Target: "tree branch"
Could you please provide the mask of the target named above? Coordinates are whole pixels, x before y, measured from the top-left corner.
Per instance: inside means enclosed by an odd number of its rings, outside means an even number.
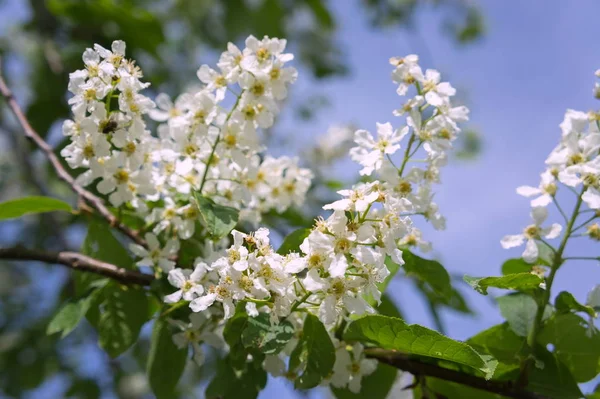
[[[24,113],[16,101],[12,93],[8,87],[0,70],[0,93],[5,99],[9,107],[15,116],[19,124],[22,128],[26,137],[36,145],[46,156],[55,170],[59,178],[71,186],[72,190],[92,206],[112,226],[119,230],[138,244],[147,248],[147,244],[138,231],[131,229],[118,220],[109,210],[104,204],[102,199],[78,185],[75,180],[65,169],[49,144],[33,129]]]
[[[118,267],[112,264],[104,262],[76,252],[48,252],[40,250],[27,249],[21,246],[7,248],[0,248],[0,259],[16,260],[39,261],[54,264],[61,264],[75,270],[86,271],[105,276],[126,284],[134,284],[148,286],[154,280],[154,276]]]
[[[416,376],[428,376],[454,382],[482,390],[502,395],[507,397],[519,399],[550,399],[542,395],[536,393],[530,392],[518,387],[516,383],[512,381],[493,381],[454,370],[448,369],[412,358],[408,355],[391,350],[387,350],[376,348],[365,349],[365,353],[368,357],[376,359],[395,368],[409,372]]]

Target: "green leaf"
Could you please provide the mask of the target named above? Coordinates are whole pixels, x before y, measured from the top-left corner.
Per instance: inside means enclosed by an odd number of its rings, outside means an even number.
[[[507,397],[473,388],[469,386],[431,377],[427,377],[426,380],[427,387],[436,394],[432,397],[447,398],[474,399],[504,399]]]
[[[283,242],[277,251],[280,255],[285,255],[291,252],[300,252],[299,247],[307,236],[311,233],[311,229],[307,228],[302,228],[294,231],[285,237]]]
[[[248,316],[245,309],[245,302],[241,302],[236,305],[236,310],[233,317],[227,320],[223,332],[223,336],[230,349],[228,360],[232,367],[237,370],[245,369],[246,365],[246,361],[248,356],[248,352],[242,342],[241,336],[247,325],[248,321]]]
[[[98,325],[99,345],[112,357],[116,357],[125,351],[136,342],[142,326],[148,319],[148,301],[144,291],[138,288],[126,287],[121,286],[114,282],[110,282],[103,291],[105,298],[103,304],[103,310],[98,321]]]
[[[527,273],[531,272],[533,265],[526,262],[521,258],[513,258],[513,259],[506,260],[502,266],[502,274],[505,275],[521,273]]]
[[[560,313],[567,313],[572,311],[577,312],[583,312],[587,314],[593,318],[597,316],[595,311],[592,307],[584,305],[578,302],[572,294],[566,291],[561,291],[558,295],[555,300],[555,306],[556,310]]]
[[[72,332],[77,326],[81,320],[86,314],[92,303],[94,302],[101,292],[103,286],[94,289],[91,294],[78,300],[72,300],[66,303],[49,322],[46,333],[49,335],[61,332],[61,338],[63,338]]]
[[[246,363],[243,369],[239,370],[232,368],[229,356],[219,363],[216,374],[207,387],[205,394],[207,399],[217,398],[222,399],[253,399],[257,398],[259,392],[265,387],[267,380],[267,375],[262,366],[262,358],[257,358],[252,362]]]
[[[237,209],[227,206],[216,204],[212,199],[203,196],[196,192],[195,191],[194,196],[197,202],[201,217],[208,231],[211,235],[213,239],[219,239],[228,235],[236,225],[238,221],[239,213]]]
[[[0,203],[0,220],[18,218],[24,215],[29,214],[41,213],[57,211],[62,211],[71,212],[72,210],[71,206],[65,202],[51,197],[35,196],[31,196],[10,200]]]
[[[257,316],[248,318],[246,326],[241,335],[241,341],[246,348],[256,349],[262,353],[273,355],[279,353],[291,339],[294,335],[295,330],[293,325],[286,319],[275,325],[271,325],[269,315],[265,313],[261,313]]]
[[[439,262],[422,258],[414,254],[407,250],[403,250],[403,259],[405,263],[403,267],[407,274],[415,277],[431,286],[434,291],[445,298],[449,298],[452,294],[452,288],[449,275],[445,268]]]
[[[113,235],[109,226],[105,221],[98,219],[91,219],[85,239],[82,246],[82,253],[99,260],[127,269],[134,269],[134,262],[128,252],[117,239]],[[100,280],[105,278],[90,273],[80,272],[75,272],[75,296],[83,296],[93,281]]]
[[[290,357],[289,368],[291,372],[300,372],[295,381],[295,385],[296,389],[305,389],[314,388],[332,372],[335,361],[335,348],[327,331],[324,326],[317,317],[311,314],[307,314],[304,325],[302,336]]]
[[[488,379],[492,377],[494,365],[492,361],[485,359],[471,347],[465,343],[448,338],[437,332],[418,325],[408,325],[404,320],[378,315],[369,315],[352,322],[344,334],[344,341],[350,341],[369,342],[382,348],[400,351],[405,353],[429,357],[461,364],[483,372]]]
[[[322,0],[304,0],[305,2],[311,10],[315,18],[322,28],[327,29],[331,29],[335,27],[335,22],[333,17],[330,11]]]
[[[331,390],[337,399],[359,399],[363,398],[376,399],[386,399],[396,379],[398,370],[395,368],[380,362],[373,373],[362,378],[361,383],[361,390],[357,395],[346,388],[337,388],[330,386]]]
[[[526,336],[533,326],[538,306],[536,302],[531,296],[524,294],[512,294],[496,298],[501,314],[507,321],[512,329],[517,335]],[[551,309],[547,307],[544,314],[544,318],[547,318],[551,314]]]
[[[506,322],[492,327],[481,332],[468,340],[466,342],[481,353],[486,353],[492,356],[500,362],[496,373],[500,374],[501,369],[518,369],[522,359],[527,355],[526,351],[525,338],[517,335]],[[514,365],[514,367],[506,367],[506,365]]]
[[[382,315],[392,317],[398,318],[402,318],[402,314],[395,303],[388,294],[383,294],[381,298],[381,302],[379,306],[376,307],[377,312]]]
[[[173,334],[167,321],[163,319],[158,319],[155,323],[153,329],[148,358],[147,367],[148,380],[152,391],[158,399],[176,397],[176,387],[184,371],[187,360],[187,356],[188,352],[187,348],[181,349],[176,346],[173,341]]]
[[[527,391],[535,392],[544,397],[566,399],[578,399],[584,397],[575,380],[569,370],[559,358],[542,347],[535,348],[535,358],[537,367],[532,367],[528,376],[528,384],[526,387]],[[510,373],[504,374],[502,379],[517,381],[519,375],[519,370],[516,369]]]
[[[497,288],[513,290],[520,290],[524,291],[534,289],[539,287],[543,280],[540,276],[530,273],[518,273],[516,274],[510,274],[500,277],[492,277],[476,278],[468,276],[464,276],[464,281],[468,283],[471,287],[481,294],[486,295],[488,287],[492,287]]]
[[[543,345],[554,344],[554,352],[570,371],[577,382],[585,382],[594,378],[600,371],[599,360],[600,362],[600,334],[596,331],[587,327],[584,319],[572,313],[560,314],[548,320],[538,337],[538,341]]]

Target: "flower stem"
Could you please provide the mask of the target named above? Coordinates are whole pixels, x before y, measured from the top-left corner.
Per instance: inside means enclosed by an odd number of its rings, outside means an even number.
[[[527,342],[530,353],[532,355],[537,341],[537,337],[542,327],[543,315],[551,297],[551,289],[554,279],[559,268],[564,262],[563,254],[570,236],[573,231],[573,227],[579,213],[580,208],[582,204],[582,197],[585,187],[579,195],[572,214],[567,224],[564,235],[558,248],[554,253],[553,260],[551,267],[550,273],[546,279],[546,286],[541,299],[538,303],[538,306],[533,325],[527,337]],[[527,378],[530,369],[533,363],[533,359],[530,355],[521,363],[521,371],[517,385],[524,386],[527,384]]]

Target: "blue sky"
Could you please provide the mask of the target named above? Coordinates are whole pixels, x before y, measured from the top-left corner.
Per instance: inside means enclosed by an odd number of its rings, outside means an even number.
[[[295,135],[293,142],[299,146],[337,122],[352,122],[362,128],[374,130],[376,122],[401,122],[390,114],[401,102],[390,79],[389,56],[420,53],[423,66],[436,68],[462,92],[471,112],[471,125],[483,135],[484,150],[476,162],[454,161],[443,171],[443,183],[438,189],[436,199],[448,220],[448,229],[442,232],[427,232],[435,247],[434,254],[453,273],[481,276],[498,274],[503,260],[520,255],[520,249],[508,251],[501,248],[499,242],[503,235],[516,233],[529,223],[529,201],[515,194],[515,188],[522,184],[536,185],[546,157],[559,139],[559,125],[567,107],[585,111],[599,107],[599,102],[593,98],[594,71],[600,67],[600,52],[597,47],[600,28],[597,19],[600,6],[592,0],[564,1],[554,0],[504,1],[480,1],[488,30],[482,41],[467,47],[458,47],[441,32],[439,14],[430,8],[420,12],[415,25],[419,35],[398,29],[375,31],[368,26],[357,1],[331,0],[339,25],[338,40],[346,54],[351,75],[326,82],[314,82],[306,72],[301,75],[293,96],[316,90],[328,96],[332,104],[308,124],[299,124],[286,117],[281,129]],[[453,314],[443,314],[450,337],[463,339],[502,320],[493,302],[467,289],[463,289],[478,313],[476,317],[467,318]],[[588,290],[600,282],[600,266],[591,262],[571,262],[558,273],[553,292],[569,290],[583,303]],[[409,321],[432,326],[426,310],[408,284],[396,283],[390,287],[407,314]],[[583,240],[569,247],[572,252],[579,250],[593,256],[592,243]],[[281,394],[283,382],[270,383],[262,398]],[[0,35],[7,23],[10,13],[0,13]],[[560,222],[559,215],[552,211],[550,220]]]

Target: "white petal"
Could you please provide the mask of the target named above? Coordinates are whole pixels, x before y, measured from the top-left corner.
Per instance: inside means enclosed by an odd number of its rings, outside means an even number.
[[[164,302],[167,303],[175,303],[180,301],[182,296],[182,290],[178,290],[178,291],[164,297]]]
[[[521,186],[517,188],[516,192],[520,195],[527,197],[529,197],[542,194],[542,190],[538,188],[529,186]]]
[[[168,280],[170,284],[178,288],[181,288],[184,284],[186,280],[186,277],[183,272],[182,269],[177,268],[170,271],[169,270],[168,276]]]
[[[533,207],[531,211],[531,216],[537,226],[540,226],[546,219],[548,215],[548,210],[544,207]]]
[[[197,298],[190,303],[190,307],[192,311],[197,312],[203,311],[213,304],[216,298],[216,294],[212,293],[206,295],[202,297]]]
[[[562,230],[562,226],[558,223],[554,223],[548,230],[544,236],[548,239],[552,239],[557,238],[560,234]]]
[[[519,234],[520,235],[508,235],[504,237],[501,241],[501,243],[502,247],[506,249],[521,246],[523,243],[525,239],[523,235]]]
[[[525,250],[522,255],[523,259],[528,263],[532,263],[536,261],[539,253],[536,241],[530,238],[527,242]]]

